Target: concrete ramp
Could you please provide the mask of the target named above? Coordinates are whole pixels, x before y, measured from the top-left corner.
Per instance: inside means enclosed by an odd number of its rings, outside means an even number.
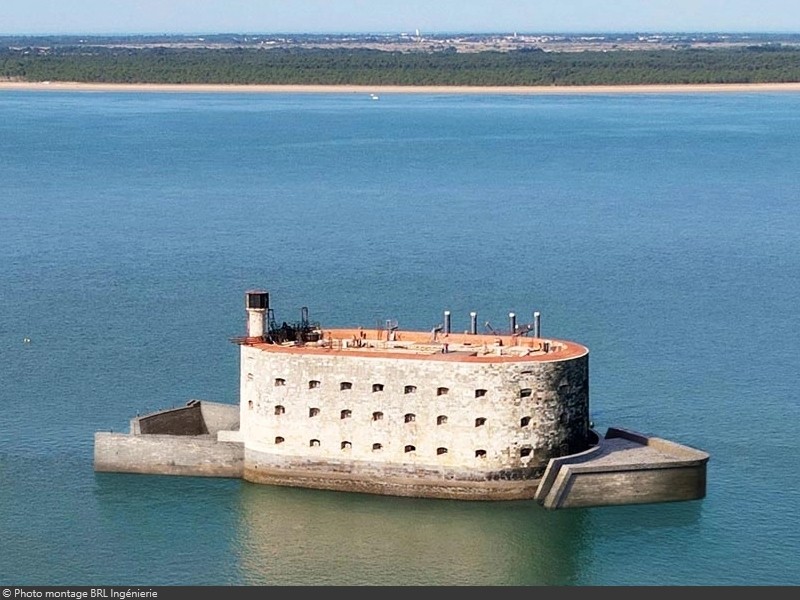
[[[620,428],[609,428],[605,436],[598,436],[598,443],[583,453],[550,460],[534,499],[548,509],[571,508],[684,501],[704,498],[706,493],[706,471],[709,455],[699,450],[667,440],[648,436]]]

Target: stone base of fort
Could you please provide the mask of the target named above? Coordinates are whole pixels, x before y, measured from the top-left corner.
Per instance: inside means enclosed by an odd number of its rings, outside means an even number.
[[[551,460],[543,474],[523,470],[486,473],[430,470],[414,466],[389,468],[379,463],[315,462],[303,457],[282,457],[246,449],[238,439],[239,406],[192,401],[185,406],[135,418],[131,422],[130,433],[96,432],[94,449],[95,471],[171,475],[243,478],[252,483],[398,496],[470,500],[533,500],[548,509],[574,508],[696,500],[705,497],[708,456],[705,452],[667,440],[619,428],[609,428],[605,436],[597,436],[597,443],[584,452]]]
[[[388,467],[384,464],[361,462],[315,462],[299,457],[282,457],[265,454],[245,449],[243,479],[254,483],[408,497],[493,501],[500,500],[533,500],[541,478],[532,478],[529,471],[505,472],[501,475],[493,472],[484,473],[431,470],[414,466],[404,467]]]

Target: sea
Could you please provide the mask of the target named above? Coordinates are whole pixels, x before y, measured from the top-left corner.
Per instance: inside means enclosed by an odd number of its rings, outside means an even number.
[[[45,90],[0,92],[0,584],[40,586],[783,586],[800,584],[800,401],[800,94],[788,92],[513,95],[441,93],[190,93]],[[238,348],[231,340],[245,332],[244,292],[254,288],[268,290],[277,321],[300,321],[302,310],[325,327],[374,326],[396,321],[400,329],[432,329],[451,310],[453,330],[468,329],[475,310],[481,332],[507,329],[511,311],[522,325],[540,311],[542,336],[580,342],[590,349],[590,415],[596,429],[623,427],[708,451],[707,497],[686,502],[549,511],[532,501],[480,502],[389,497],[267,486],[231,479],[93,472],[94,432],[128,430],[130,418],[195,399],[238,404]]]

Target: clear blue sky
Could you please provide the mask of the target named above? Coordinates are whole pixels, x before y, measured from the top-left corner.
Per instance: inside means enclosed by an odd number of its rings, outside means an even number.
[[[355,0],[0,0],[0,34],[95,33],[220,33],[414,32],[418,28],[421,33],[454,32],[611,32],[659,31],[664,32],[800,32],[800,0]]]

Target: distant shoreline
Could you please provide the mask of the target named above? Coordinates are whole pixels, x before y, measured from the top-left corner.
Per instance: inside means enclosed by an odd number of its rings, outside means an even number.
[[[405,93],[440,94],[508,94],[531,95],[574,94],[638,94],[749,92],[800,92],[800,83],[716,84],[675,84],[629,85],[563,86],[406,86],[384,85],[372,86],[350,85],[265,85],[207,84],[120,84],[61,82],[19,82],[1,81],[0,91],[70,91],[93,92],[170,92],[193,93],[332,93],[397,94]]]

